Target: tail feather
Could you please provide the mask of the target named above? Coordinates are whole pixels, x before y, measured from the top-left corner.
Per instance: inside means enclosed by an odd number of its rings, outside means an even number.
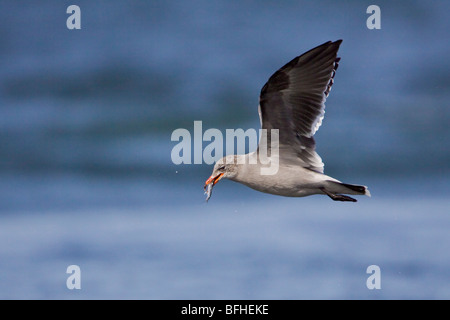
[[[369,197],[371,197],[370,191],[369,190],[366,186],[349,184],[338,182],[332,181],[328,181],[333,184],[338,185],[338,193],[346,194],[365,195]]]
[[[341,185],[349,189],[359,193],[362,195],[366,195],[370,197],[372,197],[371,196],[370,192],[366,186],[356,185],[341,183]]]

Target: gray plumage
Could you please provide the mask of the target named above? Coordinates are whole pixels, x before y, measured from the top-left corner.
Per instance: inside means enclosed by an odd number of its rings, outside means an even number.
[[[336,56],[342,40],[333,42],[329,41],[295,58],[273,74],[262,88],[258,108],[262,129],[267,129],[269,134],[271,129],[278,129],[279,141],[279,157],[273,155],[270,159],[278,161],[279,168],[275,175],[261,175],[261,168],[268,167],[259,162],[258,155],[263,146],[270,154],[271,138],[270,133],[266,141],[262,139],[256,151],[245,155],[230,155],[221,159],[216,163],[211,176],[205,184],[205,188],[216,183],[223,177],[246,185],[258,191],[284,196],[299,197],[315,194],[321,194],[328,195],[332,200],[357,202],[356,200],[344,194],[371,196],[366,186],[345,184],[324,174],[324,165],[320,156],[316,153],[314,135],[322,123],[325,111],[325,102],[331,90],[340,59]]]

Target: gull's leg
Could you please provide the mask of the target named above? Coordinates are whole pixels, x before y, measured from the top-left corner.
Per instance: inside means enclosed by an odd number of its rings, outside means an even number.
[[[332,200],[337,201],[344,201],[357,202],[357,200],[348,196],[339,194],[334,194],[328,191],[324,188],[320,188],[325,194],[329,196]]]

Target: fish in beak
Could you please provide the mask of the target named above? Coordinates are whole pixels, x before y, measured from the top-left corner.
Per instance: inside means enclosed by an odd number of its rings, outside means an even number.
[[[206,180],[204,187],[205,194],[207,195],[206,201],[207,203],[212,194],[212,190],[214,185],[221,179],[224,174],[225,173],[220,173],[220,174],[215,176],[213,175]]]

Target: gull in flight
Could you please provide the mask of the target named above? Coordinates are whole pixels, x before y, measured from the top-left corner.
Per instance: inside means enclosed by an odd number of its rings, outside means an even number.
[[[206,182],[204,188],[207,195],[207,201],[211,196],[213,187],[222,177],[238,182],[256,190],[271,194],[290,197],[302,197],[317,194],[325,195],[336,201],[358,201],[347,195],[366,195],[370,197],[370,192],[366,186],[343,183],[331,177],[324,174],[324,165],[320,156],[316,153],[314,135],[320,126],[325,112],[325,101],[329,94],[340,58],[336,56],[342,40],[333,42],[329,41],[295,58],[273,74],[261,90],[258,109],[260,117],[262,129],[278,129],[278,153],[272,152],[270,157],[278,163],[278,169],[276,174],[261,174],[261,170],[264,166],[261,161],[253,161],[259,159],[259,151],[262,147],[271,150],[270,137],[265,140],[261,139],[257,150],[248,154],[240,155],[229,155],[216,162],[212,174]]]

